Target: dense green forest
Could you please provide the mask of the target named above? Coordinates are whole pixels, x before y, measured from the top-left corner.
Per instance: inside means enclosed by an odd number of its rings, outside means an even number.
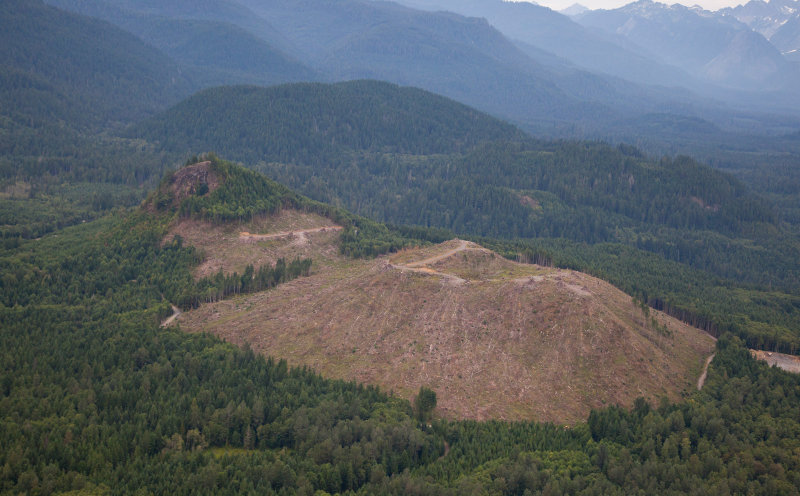
[[[201,188],[182,202],[163,201],[171,176],[147,200],[161,206],[121,212],[0,250],[0,351],[0,494],[77,492],[81,494],[152,492],[160,493],[375,494],[797,494],[800,483],[800,423],[797,412],[800,378],[754,361],[737,337],[722,336],[704,388],[680,404],[638,402],[631,412],[614,407],[592,412],[586,423],[567,428],[550,424],[446,421],[419,422],[420,403],[435,401],[435,393],[427,390],[416,406],[371,387],[330,380],[204,335],[191,335],[158,326],[159,319],[171,312],[168,303],[192,288],[202,290],[205,282],[194,282],[190,270],[198,261],[198,254],[178,240],[161,244],[168,223],[178,215],[205,215],[183,206],[203,198],[211,211],[256,174],[210,156],[213,166],[226,180],[213,193]],[[264,178],[254,188],[266,201],[253,214],[305,201],[305,208],[323,208]],[[403,242],[416,243],[445,233],[383,227]],[[326,215],[337,216],[342,211],[329,206]]]
[[[174,103],[191,92],[192,87],[175,62],[129,33],[104,22],[62,11],[35,0],[6,0],[0,16],[0,43],[5,48],[0,54],[0,68],[4,74],[0,94],[4,112],[27,105],[33,115],[81,122],[88,125],[103,126],[123,123],[142,118],[170,103]]]
[[[95,218],[114,207],[136,205],[177,158],[164,154],[145,142],[117,137],[113,131],[152,114],[190,94],[194,87],[177,64],[162,53],[130,34],[104,22],[54,9],[37,0],[8,0],[0,11],[0,131],[0,236],[5,244],[38,237],[59,228]]]
[[[384,82],[364,80],[333,84],[309,83],[281,85],[267,88],[251,86],[227,86],[201,91],[165,112],[132,127],[128,132],[130,136],[158,143],[164,148],[187,154],[199,150],[213,150],[228,158],[253,163],[260,160],[331,167],[347,160],[345,153],[358,150],[423,155],[464,151],[479,143],[502,139],[521,138],[525,135],[513,126],[449,99],[414,88],[402,87]]]

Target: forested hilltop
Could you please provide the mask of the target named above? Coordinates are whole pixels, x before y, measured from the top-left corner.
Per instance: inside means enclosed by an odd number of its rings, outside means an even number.
[[[427,418],[428,413],[374,388],[326,380],[307,370],[289,369],[283,361],[266,359],[211,338],[158,327],[159,318],[169,313],[167,301],[197,285],[189,272],[199,256],[180,242],[161,243],[167,225],[178,216],[205,216],[235,208],[235,216],[268,213],[285,204],[314,209],[332,216],[345,213],[301,198],[284,187],[209,156],[218,183],[183,192],[169,177],[144,208],[66,229],[57,234],[3,251],[0,380],[0,492],[44,494],[74,490],[80,495],[130,492],[312,494],[316,493],[401,494],[566,494],[699,493],[797,494],[800,472],[797,455],[800,426],[796,417],[800,378],[755,362],[737,338],[722,337],[704,389],[680,405],[638,403],[630,413],[615,407],[592,412],[586,423],[568,430],[548,423],[450,422]],[[264,201],[243,214],[248,198],[232,206],[226,201],[244,185],[253,185],[252,196]],[[398,235],[398,239],[413,243],[425,242]]]
[[[236,87],[209,89],[128,130],[128,138],[145,139],[167,153],[184,153],[192,149],[219,150],[318,200],[342,205],[361,215],[400,225],[442,228],[461,235],[507,239],[496,249],[513,257],[523,253],[600,276],[646,302],[716,334],[732,329],[752,346],[794,352],[800,349],[800,313],[797,226],[787,212],[733,177],[685,157],[654,159],[629,146],[587,142],[546,142],[533,139],[507,125],[448,100],[418,91],[369,80],[332,85],[314,84],[288,85],[270,88]]]

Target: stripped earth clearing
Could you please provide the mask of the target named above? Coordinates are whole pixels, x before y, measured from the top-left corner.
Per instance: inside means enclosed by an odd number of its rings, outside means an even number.
[[[584,420],[590,409],[612,404],[631,406],[640,395],[654,402],[663,396],[675,400],[696,386],[706,358],[715,347],[711,336],[656,311],[645,312],[627,295],[603,281],[578,272],[512,262],[476,244],[459,239],[368,260],[352,260],[338,254],[338,231],[330,228],[330,220],[311,214],[283,210],[278,216],[257,218],[253,222],[220,226],[196,220],[182,220],[171,231],[200,249],[205,258],[195,274],[198,278],[220,270],[241,273],[246,264],[272,263],[279,257],[312,257],[312,275],[280,285],[272,290],[208,304],[176,317],[181,328],[190,332],[209,332],[240,345],[248,344],[258,352],[288,360],[291,365],[307,365],[326,376],[375,384],[409,399],[423,385],[437,391],[437,414],[448,418],[537,420],[568,424]],[[284,235],[304,229],[303,235]]]

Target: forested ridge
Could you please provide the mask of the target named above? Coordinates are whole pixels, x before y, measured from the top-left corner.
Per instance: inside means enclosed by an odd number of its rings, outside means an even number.
[[[188,200],[206,198],[211,209],[256,174],[210,156],[209,160],[224,181],[213,193],[200,186],[182,202],[163,201],[160,209],[145,207],[65,229],[39,240],[25,240],[0,252],[2,268],[0,322],[0,493],[46,494],[74,490],[81,494],[130,493],[134,492],[312,494],[316,492],[360,494],[797,494],[800,486],[800,422],[796,416],[800,378],[754,361],[736,337],[722,336],[704,388],[679,405],[637,403],[632,412],[613,407],[592,412],[586,423],[569,428],[535,423],[420,421],[411,405],[375,388],[324,379],[307,370],[289,368],[284,361],[261,357],[208,336],[158,328],[159,319],[170,312],[168,302],[198,283],[190,275],[199,255],[178,240],[162,243],[167,224],[180,215],[203,215],[180,208]],[[323,208],[264,178],[255,188],[265,200],[308,202],[307,208]],[[424,229],[386,229],[407,242],[420,242]],[[165,195],[163,188],[149,197],[150,202]],[[265,205],[253,213],[270,211]]]
[[[416,88],[404,87],[378,81],[362,80],[334,84],[298,83],[270,87],[240,86],[217,87],[202,91],[164,112],[132,127],[126,134],[156,142],[167,149],[187,153],[200,149],[212,149],[227,158],[251,163],[260,160],[311,165],[336,164],[344,160],[343,153],[358,150],[424,155],[467,150],[477,144],[498,139],[521,138],[525,135],[512,125],[449,99]]]
[[[70,13],[46,5],[38,0],[6,0],[0,18],[0,41],[5,48],[0,55],[0,66],[4,84],[0,88],[0,101],[11,110],[23,111],[41,119],[54,119],[99,128],[143,118],[155,111],[188,95],[193,88],[175,62],[129,33],[104,22]]]
[[[35,238],[65,226],[96,218],[114,207],[137,205],[144,196],[143,188],[151,188],[175,160],[141,141],[118,138],[113,131],[152,114],[190,94],[193,88],[178,64],[134,36],[107,23],[63,11],[46,5],[41,0],[7,0],[0,11],[0,122],[0,238],[9,243],[22,239]]]
[[[341,252],[354,257],[374,256],[398,250],[412,243],[423,243],[435,239],[443,234],[432,229],[410,230],[387,225],[352,213],[342,208],[316,201],[299,194],[259,173],[221,159],[214,152],[190,158],[186,165],[195,164],[198,160],[207,161],[209,169],[220,179],[221,185],[212,191],[206,183],[197,184],[192,195],[185,198],[176,198],[175,191],[170,186],[180,172],[167,174],[158,189],[144,202],[159,211],[174,211],[179,217],[194,217],[215,222],[250,220],[256,215],[275,213],[284,207],[315,213],[326,217],[344,228],[341,237]]]

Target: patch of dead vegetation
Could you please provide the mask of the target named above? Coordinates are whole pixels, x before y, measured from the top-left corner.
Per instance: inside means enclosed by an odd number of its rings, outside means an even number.
[[[166,199],[172,207],[176,207],[185,199],[190,196],[207,194],[217,189],[220,184],[220,179],[212,169],[210,161],[203,161],[183,167],[175,172],[170,179],[168,184],[159,188],[158,195],[153,195],[141,205],[147,212],[154,213],[167,206]],[[165,192],[168,196],[164,197]]]
[[[639,395],[655,402],[662,396],[678,401],[681,393],[693,387],[714,344],[709,335],[653,310],[646,316],[630,297],[605,282],[580,273],[510,262],[476,245],[457,239],[435,246],[410,250],[374,260],[348,260],[331,256],[314,265],[320,270],[311,276],[295,280],[270,291],[204,305],[179,317],[180,327],[191,332],[210,332],[241,346],[246,343],[261,353],[287,359],[292,365],[308,365],[326,376],[376,384],[410,399],[423,384],[437,391],[439,414],[449,418],[535,420],[569,423],[585,420],[590,409],[612,404],[630,406]]]

